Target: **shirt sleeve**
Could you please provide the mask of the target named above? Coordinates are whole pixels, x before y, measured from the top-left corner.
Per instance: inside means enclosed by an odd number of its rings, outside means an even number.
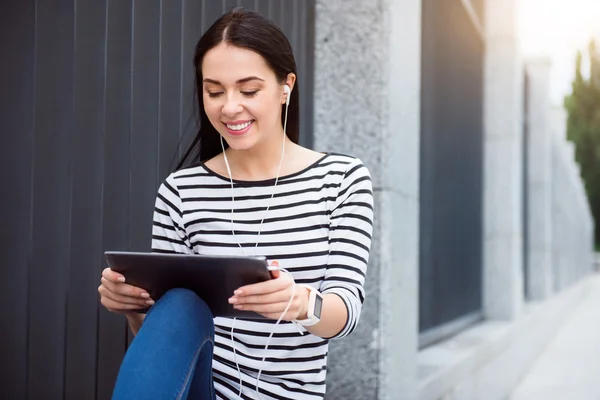
[[[330,217],[329,238],[329,254],[327,267],[324,280],[320,288],[323,294],[333,293],[339,296],[345,304],[348,314],[347,323],[339,333],[330,339],[336,339],[344,337],[353,332],[359,320],[365,297],[364,285],[371,245],[373,229],[373,194],[370,173],[360,160],[350,163],[341,183],[337,197]]]
[[[172,176],[169,176],[160,186],[156,197],[155,206],[153,217],[152,240],[152,252],[159,253],[180,253],[189,254],[193,253],[191,245],[183,224],[182,217],[181,199],[176,185]]]

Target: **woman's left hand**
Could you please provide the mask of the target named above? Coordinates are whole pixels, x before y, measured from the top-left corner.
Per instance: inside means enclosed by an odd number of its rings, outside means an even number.
[[[229,303],[239,310],[253,311],[269,319],[278,320],[287,307],[292,295],[292,290],[294,283],[288,275],[277,270],[270,271],[274,279],[259,283],[242,287],[235,291],[233,296],[229,299]],[[294,292],[294,297],[288,310],[281,320],[289,321],[306,318],[309,293],[305,287],[296,284]]]

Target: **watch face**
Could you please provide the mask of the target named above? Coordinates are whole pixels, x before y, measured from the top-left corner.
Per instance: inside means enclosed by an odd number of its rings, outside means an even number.
[[[322,298],[319,294],[315,297],[314,316],[319,319],[321,318],[322,304]]]

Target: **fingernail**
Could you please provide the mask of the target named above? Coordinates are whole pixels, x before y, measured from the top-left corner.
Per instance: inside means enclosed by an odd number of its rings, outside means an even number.
[[[236,290],[235,292],[234,290],[234,295],[241,295],[243,294],[242,290]]]
[[[155,304],[156,303],[152,300],[148,300],[147,299],[146,304],[151,305]]]
[[[239,305],[234,305],[234,308],[237,309],[243,309],[243,305],[241,305],[237,304]]]
[[[141,293],[141,294],[140,296],[144,298],[148,298],[151,296],[147,293]]]
[[[229,298],[229,302],[230,304],[234,304],[238,302],[238,299],[234,297],[230,297],[232,298]]]
[[[117,280],[121,282],[125,282],[125,278],[121,276],[121,278],[120,276]]]

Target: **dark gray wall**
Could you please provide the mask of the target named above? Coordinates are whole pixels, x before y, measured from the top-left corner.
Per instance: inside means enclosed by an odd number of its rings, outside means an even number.
[[[422,66],[420,216],[420,275],[419,302],[420,332],[426,331],[478,312],[481,308],[482,220],[483,116],[483,70],[484,42],[468,15],[460,0],[443,1],[423,0],[422,29]]]
[[[14,0],[4,2],[0,19],[0,49],[4,59],[0,65],[0,118],[2,125],[0,160],[4,188],[1,200],[2,223],[0,245],[2,272],[0,291],[0,358],[1,368],[0,399],[108,399],[128,341],[124,319],[99,307],[97,288],[105,264],[101,253],[107,249],[149,250],[152,212],[156,188],[174,166],[180,141],[189,142],[194,131],[193,104],[193,48],[201,33],[223,12],[240,3],[273,19],[282,27],[293,45],[298,64],[302,114],[301,139],[304,144],[311,144],[314,22],[314,1],[292,0],[287,1],[99,0]]]

